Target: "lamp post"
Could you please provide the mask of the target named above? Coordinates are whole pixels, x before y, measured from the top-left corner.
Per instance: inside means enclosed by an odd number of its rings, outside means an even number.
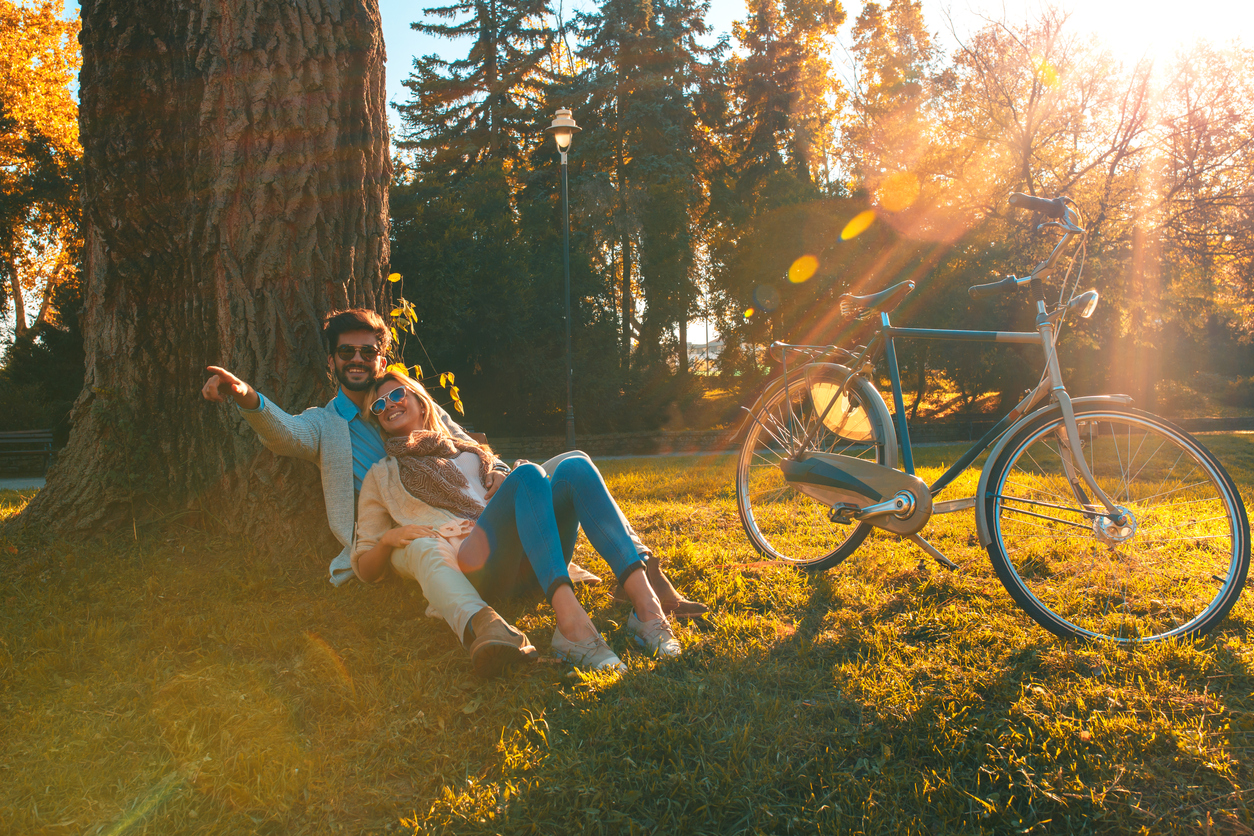
[[[580,130],[573,119],[569,108],[560,108],[556,111],[552,124],[545,130],[553,134],[560,153],[561,162],[564,236],[565,315],[567,404],[566,411],[566,443],[568,450],[575,450],[574,413],[573,409],[572,386],[573,373],[572,364],[569,247],[569,216],[567,174],[567,155],[574,133]]]

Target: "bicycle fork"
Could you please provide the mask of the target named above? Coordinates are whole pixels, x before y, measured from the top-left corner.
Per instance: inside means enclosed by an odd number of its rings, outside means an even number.
[[[1080,436],[1072,403],[1063,382],[1054,341],[1055,318],[1065,309],[1060,307],[1053,315],[1047,313],[1043,299],[1038,299],[1036,321],[1045,353],[1051,395],[1058,402],[1063,419],[1063,430],[1059,433],[1060,459],[1077,501],[1086,510],[1093,510],[1093,504],[1084,489],[1086,485],[1092,495],[1104,506],[1109,523],[1117,527],[1122,526],[1125,520],[1124,509],[1117,506],[1096,481],[1084,457],[1080,444]]]

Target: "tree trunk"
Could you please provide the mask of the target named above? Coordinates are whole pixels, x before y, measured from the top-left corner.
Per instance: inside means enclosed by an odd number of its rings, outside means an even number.
[[[377,0],[236,0],[85,0],[83,6],[80,126],[84,150],[85,318],[86,383],[72,414],[71,439],[24,518],[62,533],[133,525],[184,509],[202,510],[251,542],[288,548],[328,537],[315,467],[267,453],[234,407],[210,404],[199,396],[207,363],[228,367],[290,413],[325,402],[331,393],[319,325],[326,311],[351,305],[379,308],[386,303],[382,270],[388,258],[388,185],[390,177],[384,86],[384,50]]]
[[[635,303],[632,288],[632,277],[633,267],[632,250],[630,238],[627,234],[623,234],[621,247],[622,259],[622,309],[623,367],[625,371],[630,370],[631,360],[631,344],[633,329]]]
[[[687,333],[687,313],[685,310],[681,315],[678,327],[679,331],[679,355],[678,359],[679,363],[678,367],[680,376],[686,376],[689,372],[688,342]]]
[[[11,277],[11,288],[15,319],[15,338],[20,339],[27,331],[24,295],[18,269],[13,269]]]

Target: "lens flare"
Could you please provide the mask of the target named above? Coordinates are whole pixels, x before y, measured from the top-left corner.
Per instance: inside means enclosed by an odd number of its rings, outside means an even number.
[[[765,285],[759,285],[754,292],[754,299],[756,306],[764,312],[769,313],[775,310],[780,305],[780,297],[779,293],[773,286]]]
[[[918,198],[920,191],[920,184],[918,179],[912,172],[898,172],[889,176],[882,182],[877,190],[877,199],[881,207],[887,211],[895,213],[903,211],[911,206]]]
[[[793,262],[788,271],[788,278],[791,283],[797,284],[805,282],[815,274],[818,266],[818,262],[817,258],[811,255],[804,255]]]
[[[842,241],[847,241],[856,237],[866,230],[874,221],[876,217],[876,210],[869,209],[860,213],[848,222],[842,231],[840,236]]]
[[[744,311],[744,319],[749,320],[753,318],[757,312],[755,308],[751,306]]]
[[[1057,88],[1061,85],[1058,73],[1055,67],[1042,58],[1035,59],[1037,75],[1042,84],[1049,88]]]

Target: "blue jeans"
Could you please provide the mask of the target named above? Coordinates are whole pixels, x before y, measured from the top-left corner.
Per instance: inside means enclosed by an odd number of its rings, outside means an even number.
[[[467,544],[476,539],[480,530],[487,537],[488,553],[481,565],[470,565],[459,555],[462,571],[488,604],[539,587],[549,598],[560,585],[570,583],[568,570],[580,524],[595,549],[604,558],[620,581],[645,564],[628,532],[624,518],[594,464],[585,456],[573,456],[558,463],[551,477],[536,463],[524,463],[512,471],[485,507]]]

